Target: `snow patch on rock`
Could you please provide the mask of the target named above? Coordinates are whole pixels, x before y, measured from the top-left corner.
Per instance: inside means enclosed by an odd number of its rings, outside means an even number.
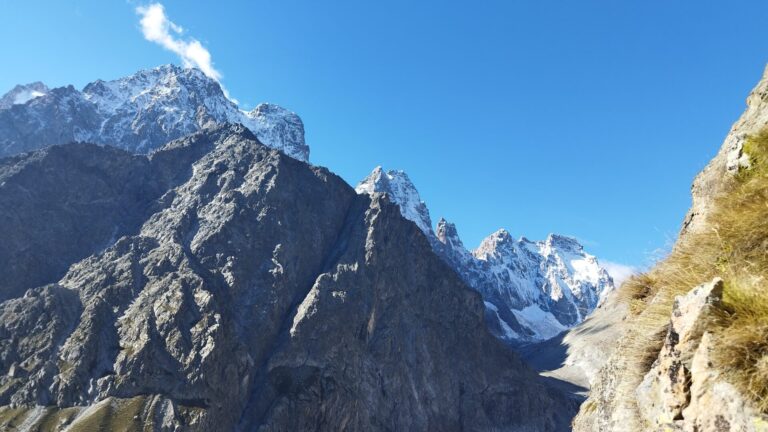
[[[170,141],[200,130],[224,123],[240,123],[252,131],[261,142],[299,160],[309,161],[309,148],[305,142],[303,122],[296,114],[274,104],[262,104],[246,113],[222,91],[221,86],[198,69],[165,65],[109,81],[98,80],[86,85],[81,92],[70,86],[50,90],[41,83],[18,86],[0,100],[0,125],[9,125],[0,127],[0,157],[23,152],[55,144],[64,144],[74,141],[84,141],[115,146],[136,153],[150,153]],[[26,104],[11,114],[8,109],[20,103]]]
[[[475,250],[468,250],[462,242],[454,224],[441,218],[433,231],[429,210],[405,172],[395,170],[385,171],[379,166],[356,186],[356,192],[369,194],[384,193],[398,205],[403,216],[416,224],[427,237],[436,253],[456,271],[467,284],[482,294],[484,298],[489,326],[496,336],[511,343],[530,342],[548,339],[582,322],[599,303],[605,293],[614,289],[613,280],[595,257],[585,252],[581,244],[576,239],[551,233],[544,241],[533,242],[525,238],[515,239],[507,230],[501,229],[486,237]]]

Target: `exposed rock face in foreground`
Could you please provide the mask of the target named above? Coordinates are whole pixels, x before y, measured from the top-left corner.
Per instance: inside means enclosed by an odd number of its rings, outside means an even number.
[[[747,107],[745,111],[732,127],[716,156],[709,163],[696,177],[692,186],[692,206],[685,218],[681,235],[706,229],[706,215],[711,208],[715,197],[722,192],[726,184],[725,179],[729,176],[737,173],[740,168],[749,165],[749,158],[743,153],[743,146],[748,136],[757,132],[768,125],[768,66],[760,81],[747,98]]]
[[[589,399],[582,405],[574,423],[574,432],[611,431],[768,431],[768,417],[758,412],[745,394],[741,394],[727,379],[727,373],[713,361],[718,353],[713,335],[720,332],[717,339],[724,343],[728,329],[722,329],[715,318],[728,316],[721,303],[723,284],[718,278],[710,282],[711,277],[690,284],[687,295],[672,297],[672,293],[680,292],[677,286],[674,292],[666,286],[688,268],[683,266],[667,271],[662,261],[660,274],[649,273],[648,279],[639,279],[623,300],[630,307],[635,300],[641,303],[634,312],[624,313],[626,320],[618,326],[619,331],[607,335],[615,341],[604,365],[593,379]],[[733,191],[733,175],[749,165],[750,159],[743,149],[748,137],[768,126],[768,75],[765,75],[749,97],[747,110],[734,125],[717,155],[695,180],[692,188],[693,202],[672,255],[681,250],[697,259],[697,239],[713,227],[713,215],[717,211],[718,199]],[[712,270],[728,278],[728,272],[713,264]],[[651,283],[656,285],[644,293],[638,290]],[[691,272],[696,278],[701,273]],[[730,265],[747,264],[739,262]]]
[[[576,239],[554,234],[549,235],[546,240],[534,242],[525,238],[515,239],[503,228],[485,238],[477,249],[470,251],[464,245],[454,225],[441,217],[434,232],[429,211],[406,172],[393,170],[385,171],[378,167],[355,187],[358,193],[385,194],[398,205],[403,216],[412,221],[422,230],[437,254],[456,271],[467,284],[482,294],[486,305],[487,322],[492,332],[501,339],[512,344],[535,342],[551,338],[583,321],[597,306],[602,296],[614,288],[612,279],[594,256],[586,253]]]
[[[717,279],[694,289],[686,295],[676,299],[664,342],[650,369],[634,392],[635,406],[628,405],[625,398],[614,396],[623,392],[621,375],[622,353],[617,350],[602,371],[592,397],[574,421],[574,431],[608,431],[641,430],[693,432],[702,431],[736,431],[753,432],[768,431],[768,417],[762,415],[730,384],[722,379],[712,365],[713,338],[710,330],[718,316],[724,313],[722,301],[723,281]]]
[[[58,256],[48,274],[32,277],[13,271],[46,260],[35,250],[17,249],[13,267],[0,262],[0,281],[19,276],[24,284],[1,287],[7,300],[0,304],[0,405],[0,426],[24,431],[69,426],[71,430],[107,429],[200,430],[488,430],[541,431],[566,429],[572,407],[569,401],[538,383],[536,376],[484,328],[482,299],[435,255],[423,233],[384,198],[361,195],[325,169],[313,167],[264,146],[244,127],[229,126],[205,131],[174,142],[147,159],[96,146],[56,147],[1,162],[0,201],[19,209],[41,209],[66,218],[66,223],[49,225],[47,217],[9,219],[22,239],[45,227],[54,243],[45,252]],[[80,241],[79,233],[92,229],[93,215],[76,216],[80,205],[104,212],[95,235]],[[90,179],[88,173],[98,173],[99,187],[70,191]],[[43,190],[55,181],[62,199],[52,201]],[[73,262],[61,279],[57,273],[65,261]],[[25,176],[37,176],[38,182],[25,182]],[[106,160],[120,160],[118,168]]]
[[[723,281],[717,279],[709,283],[695,288],[685,296],[678,297],[673,310],[668,331],[662,349],[650,370],[637,390],[638,405],[644,422],[657,430],[702,431],[732,430],[741,431],[768,430],[768,421],[751,407],[732,385],[719,379],[717,372],[712,369],[713,337],[707,330],[717,318],[718,312],[723,313],[722,297]]]

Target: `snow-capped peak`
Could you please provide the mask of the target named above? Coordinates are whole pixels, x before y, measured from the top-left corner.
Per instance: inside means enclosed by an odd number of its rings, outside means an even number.
[[[240,111],[238,118],[234,120],[243,124],[253,131],[258,131],[257,135],[260,141],[266,145],[283,150],[287,154],[299,160],[309,161],[309,148],[305,143],[305,134],[303,122],[298,115],[278,105],[269,103],[262,103],[248,113]]]
[[[576,251],[583,251],[583,247],[576,238],[571,237],[552,233],[547,236],[547,237],[544,243],[550,247],[556,247],[558,248]]]
[[[487,236],[473,252],[476,258],[483,259],[494,254],[503,247],[511,245],[514,241],[514,239],[507,230],[502,228]]]
[[[274,104],[262,104],[249,112],[242,111],[236,103],[228,98],[217,81],[207,76],[198,69],[164,65],[152,69],[142,70],[128,76],[109,81],[97,80],[85,86],[81,92],[68,87],[66,101],[59,97],[42,98],[27,110],[10,115],[3,109],[26,98],[23,86],[18,87],[0,101],[0,125],[9,124],[9,130],[0,129],[0,157],[53,144],[63,144],[73,141],[85,141],[116,146],[137,153],[148,153],[177,138],[220,123],[240,123],[252,131],[261,142],[299,160],[308,161],[309,149],[304,140],[304,128],[301,119],[295,114]],[[56,93],[57,89],[49,91],[43,86],[32,90],[41,93]],[[17,133],[29,130],[34,133]]]
[[[0,109],[5,109],[15,105],[22,105],[37,97],[43,96],[49,92],[49,88],[41,82],[35,82],[16,86],[0,98]]]
[[[174,103],[203,104],[210,110],[223,113],[236,110],[236,105],[225,96],[218,83],[204,75],[200,70],[192,68],[183,68],[173,65],[165,65],[151,69],[142,70],[132,75],[109,81],[98,80],[85,86],[83,93],[84,97],[96,104],[104,114],[113,114],[120,110],[129,110],[137,108],[150,109],[157,105],[161,105],[165,108],[173,108]]]
[[[516,240],[506,229],[500,229],[485,238],[475,250],[469,251],[465,248],[454,225],[442,218],[438,222],[436,231],[432,232],[429,212],[413,184],[403,171],[385,171],[377,166],[356,188],[357,193],[387,193],[392,201],[399,205],[402,216],[415,222],[427,237],[436,253],[470,286],[482,294],[486,305],[486,319],[492,331],[501,339],[515,343],[548,339],[581,322],[597,305],[603,293],[613,288],[613,282],[594,256],[587,254],[575,238],[551,233],[544,241],[531,241],[524,237]]]
[[[430,215],[425,203],[421,199],[417,190],[406,173],[401,170],[396,170],[384,171],[381,166],[377,166],[371,173],[356,186],[357,193],[362,194],[385,193],[389,195],[390,200],[398,205],[403,216],[412,221],[427,235],[434,237]]]

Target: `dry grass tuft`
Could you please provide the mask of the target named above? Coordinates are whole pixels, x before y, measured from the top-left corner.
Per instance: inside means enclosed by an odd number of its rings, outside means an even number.
[[[646,274],[635,277],[621,287],[620,296],[630,306],[631,322],[627,350],[629,383],[639,383],[659,349],[664,327],[668,322],[675,297],[686,293],[696,286],[719,276],[725,280],[724,301],[728,308],[715,332],[717,340],[716,365],[730,382],[735,385],[763,411],[768,413],[768,288],[766,284],[768,277],[768,129],[748,139],[743,149],[750,157],[751,167],[743,170],[733,178],[725,193],[716,199],[713,211],[708,216],[707,222],[710,229],[687,236],[684,242],[678,244],[669,256]]]
[[[761,411],[768,412],[768,298],[765,292],[764,280],[749,280],[732,283],[724,299],[728,308],[729,315],[718,335],[718,351],[716,355],[717,364],[729,381],[738,387],[744,394],[750,398]]]

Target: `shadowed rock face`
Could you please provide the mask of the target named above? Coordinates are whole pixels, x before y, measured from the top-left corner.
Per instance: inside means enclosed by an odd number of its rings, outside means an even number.
[[[124,234],[136,231],[148,213],[155,200],[168,186],[152,175],[148,158],[133,156],[113,148],[103,148],[88,144],[73,144],[67,148],[58,146],[25,156],[0,160],[0,264],[0,300],[21,295],[28,288],[53,282],[61,278],[72,263],[108,246]]]
[[[2,161],[0,203],[20,214],[8,213],[8,233],[17,233],[17,244],[31,243],[46,225],[51,242],[45,252],[8,248],[19,253],[0,255],[0,280],[19,280],[4,287],[0,312],[0,405],[19,407],[50,404],[75,431],[97,420],[103,425],[124,421],[158,430],[354,430],[500,430],[539,431],[567,429],[573,403],[539,384],[534,374],[484,328],[482,299],[435,255],[422,232],[383,197],[360,195],[330,171],[305,164],[264,146],[243,126],[222,126],[175,141],[149,157],[133,156],[118,150],[90,145],[58,147]],[[50,260],[46,274],[31,276],[20,270]],[[29,430],[37,427],[31,413],[16,418]],[[24,215],[47,203],[49,216]],[[80,239],[96,223],[98,235]],[[58,216],[67,223],[49,225]]]

